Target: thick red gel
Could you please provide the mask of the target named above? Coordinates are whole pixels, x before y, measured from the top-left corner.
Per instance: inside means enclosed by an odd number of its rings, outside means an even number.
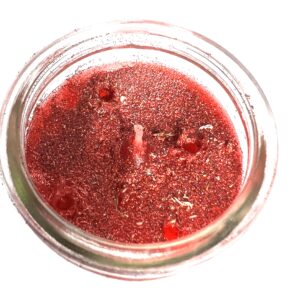
[[[175,239],[199,230],[218,218],[232,203],[240,188],[242,172],[241,152],[237,137],[230,121],[210,93],[190,79],[175,71],[159,65],[138,63],[118,68],[94,68],[75,75],[69,79],[41,105],[36,110],[28,127],[26,143],[26,157],[28,169],[34,183],[42,198],[52,206],[54,210],[70,222],[84,230],[104,238],[125,243],[151,243]]]

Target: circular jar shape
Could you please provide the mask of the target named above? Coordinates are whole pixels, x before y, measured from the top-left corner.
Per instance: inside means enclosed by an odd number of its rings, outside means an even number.
[[[86,269],[105,275],[118,278],[139,280],[157,278],[172,274],[184,266],[198,263],[212,256],[214,252],[232,240],[244,230],[261,208],[271,188],[277,164],[277,136],[272,114],[266,98],[258,84],[246,68],[232,55],[216,43],[197,33],[163,23],[142,21],[140,22],[121,22],[104,24],[83,30],[76,30],[51,44],[33,57],[21,72],[13,85],[3,106],[1,114],[1,160],[2,174],[12,201],[31,228],[51,247],[68,260]],[[31,181],[26,166],[24,148],[26,129],[36,107],[67,79],[76,73],[94,66],[128,63],[129,62],[147,62],[160,64],[181,72],[207,88],[229,116],[237,133],[243,156],[243,176],[240,192],[228,210],[216,221],[198,232],[174,241],[149,244],[124,244],[110,241],[87,233],[67,222],[54,211],[40,198]]]

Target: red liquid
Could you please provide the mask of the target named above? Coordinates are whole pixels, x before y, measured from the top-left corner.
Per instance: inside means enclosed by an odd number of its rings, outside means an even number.
[[[150,243],[171,240],[196,232],[218,218],[232,203],[240,188],[242,172],[242,156],[237,136],[229,119],[209,92],[187,77],[175,71],[158,65],[138,63],[112,69],[94,68],[75,75],[69,79],[41,105],[36,110],[28,127],[26,143],[26,157],[28,169],[36,188],[42,197],[60,215],[83,230],[107,239],[127,243]]]

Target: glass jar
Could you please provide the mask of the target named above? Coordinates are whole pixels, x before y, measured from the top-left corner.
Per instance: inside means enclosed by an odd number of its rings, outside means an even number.
[[[188,264],[196,264],[208,258],[243,231],[261,208],[271,188],[277,164],[277,142],[276,131],[270,107],[260,87],[248,70],[232,55],[216,43],[201,35],[184,29],[161,23],[160,22],[121,22],[105,24],[83,30],[77,30],[55,41],[32,58],[19,75],[8,95],[1,112],[1,157],[2,175],[13,203],[33,230],[51,247],[68,260],[82,267],[101,274],[124,279],[153,279],[171,274]],[[243,154],[243,175],[241,191],[231,207],[216,221],[197,233],[174,241],[151,244],[122,244],[103,239],[84,232],[63,219],[41,200],[34,188],[27,171],[24,150],[26,127],[36,107],[54,90],[68,78],[77,72],[96,65],[138,61],[158,63],[180,71],[205,86],[213,94],[230,117],[238,135]]]

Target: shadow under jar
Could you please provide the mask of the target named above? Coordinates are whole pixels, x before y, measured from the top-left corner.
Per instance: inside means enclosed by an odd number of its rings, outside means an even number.
[[[193,32],[166,24],[151,22],[122,22],[104,24],[84,30],[78,30],[56,41],[33,57],[20,74],[13,86],[2,109],[1,120],[1,158],[2,174],[8,188],[11,199],[30,226],[44,241],[65,258],[82,267],[104,275],[126,279],[152,279],[172,274],[183,266],[200,262],[210,257],[218,249],[222,247],[242,232],[260,209],[269,192],[276,169],[277,157],[277,142],[275,126],[269,106],[264,95],[256,81],[240,62],[224,49],[205,37]],[[161,66],[162,70],[174,70],[185,78],[198,84],[211,93],[217,104],[230,119],[238,140],[241,153],[241,180],[239,190],[234,200],[226,210],[212,222],[198,231],[187,235],[179,235],[170,227],[164,227],[165,241],[147,243],[114,241],[100,237],[71,224],[43,200],[36,188],[29,173],[26,151],[26,136],[31,122],[37,112],[67,80],[100,66],[129,66]],[[133,152],[137,169],[143,158],[142,136],[144,127],[139,124],[132,124],[133,132]],[[184,146],[184,132],[178,132],[175,143],[177,147],[183,147],[190,152],[198,152],[194,143]],[[99,97],[109,101],[112,95],[109,89],[101,89]],[[171,200],[181,205],[188,202],[173,195]],[[158,137],[163,134],[155,127],[151,135]],[[210,129],[211,124],[203,124],[203,129]],[[121,101],[126,100],[122,96],[118,95]]]

